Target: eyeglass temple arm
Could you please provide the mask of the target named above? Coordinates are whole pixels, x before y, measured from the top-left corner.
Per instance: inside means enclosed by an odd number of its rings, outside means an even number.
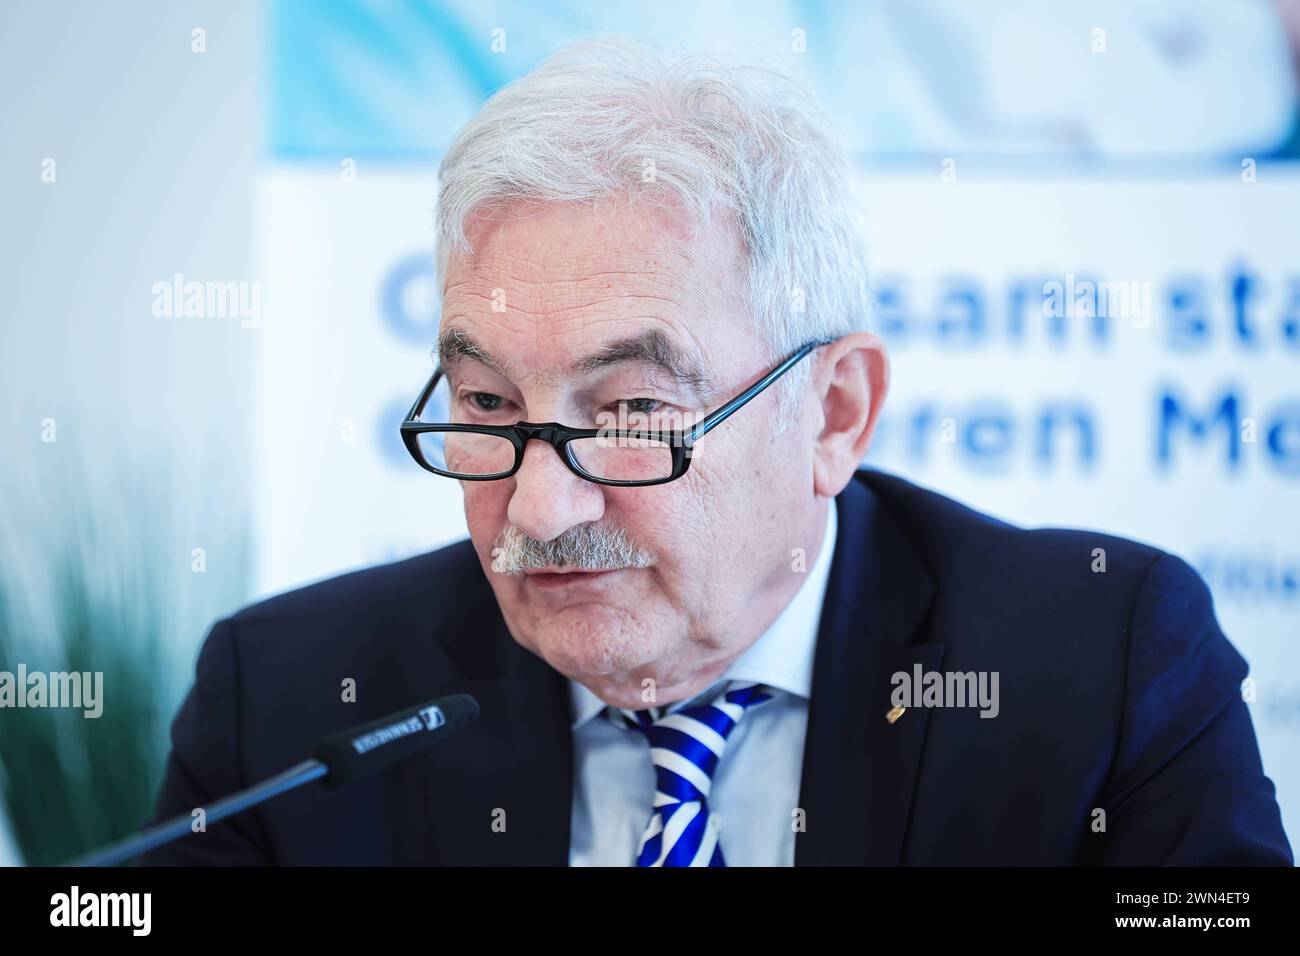
[[[409,411],[406,416],[406,421],[414,421],[433,391],[438,380],[442,373],[441,365],[438,365],[428,382]]]
[[[691,428],[686,437],[687,442],[692,444],[760,393],[805,356],[819,346],[833,343],[834,339],[809,341],[752,386],[711,413]]]
[[[790,368],[817,347],[833,343],[834,339],[809,341],[752,386],[714,411],[693,426],[686,439],[692,443],[697,440],[759,394]],[[434,389],[443,371],[439,365],[407,414],[406,420],[414,421]]]

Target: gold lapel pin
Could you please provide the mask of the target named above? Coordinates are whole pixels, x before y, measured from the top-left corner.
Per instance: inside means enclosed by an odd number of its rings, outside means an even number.
[[[886,719],[892,726],[905,712],[907,708],[900,706],[895,706],[888,711],[886,715]]]

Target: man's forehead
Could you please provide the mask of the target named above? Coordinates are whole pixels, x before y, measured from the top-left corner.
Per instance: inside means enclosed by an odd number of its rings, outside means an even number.
[[[495,294],[508,300],[501,304],[527,312],[583,307],[621,298],[671,299],[679,308],[695,308],[701,299],[744,297],[746,286],[744,246],[731,222],[716,222],[711,229],[697,231],[686,213],[670,204],[637,203],[615,194],[595,203],[557,203],[507,204],[472,217],[467,227],[468,247],[452,251],[447,261],[445,294],[455,299],[479,299]]]
[[[732,230],[721,228],[693,237],[680,211],[636,205],[614,196],[597,205],[561,204],[499,210],[478,221],[469,245],[449,260],[444,295],[444,327],[437,350],[444,367],[469,358],[516,382],[526,376],[545,381],[578,380],[623,362],[651,366],[700,395],[713,388],[711,373],[727,364],[726,343],[745,322],[746,287],[740,245]]]
[[[547,373],[580,380],[621,364],[639,364],[652,366],[678,383],[699,393],[706,393],[713,385],[704,360],[691,343],[678,340],[664,328],[652,328],[611,330],[609,334],[584,336],[584,341],[575,354],[547,367]],[[437,346],[438,361],[446,370],[468,361],[476,362],[512,381],[512,366],[517,364],[515,354],[496,345],[491,349],[468,328],[459,324],[449,324],[440,334]],[[525,343],[530,350],[534,344],[531,340]]]
[[[468,217],[465,224],[466,242],[479,255],[497,250],[510,257],[530,247],[544,258],[593,252],[618,257],[636,255],[639,247],[686,253],[683,247],[701,240],[738,241],[740,236],[729,223],[719,223],[709,230],[697,230],[693,217],[670,197],[658,202],[639,201],[627,194],[617,193],[594,200],[582,202],[514,201],[483,205]]]

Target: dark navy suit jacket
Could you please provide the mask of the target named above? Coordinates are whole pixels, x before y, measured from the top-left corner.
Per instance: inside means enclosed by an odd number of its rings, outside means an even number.
[[[1293,859],[1240,687],[1248,666],[1218,628],[1207,587],[1183,560],[1146,546],[1089,531],[1017,529],[882,472],[862,470],[838,497],[839,529],[817,643],[800,794],[806,829],[796,836],[796,864],[941,865],[1292,865]],[[285,769],[311,753],[324,735],[445,694],[465,691],[479,699],[482,715],[462,733],[378,776],[329,791],[310,785],[150,853],[143,862],[159,864],[567,864],[574,773],[567,679],[512,639],[468,541],[412,559],[345,575],[261,602],[213,626],[199,653],[196,680],[172,725],[172,748],[154,819],[185,813]],[[989,720],[976,708],[910,707],[891,724],[892,674],[922,670],[999,673],[999,714]],[[342,702],[342,681],[356,681],[356,702]],[[1094,571],[1097,548],[1105,550],[1105,572]],[[505,832],[491,824],[505,810]]]

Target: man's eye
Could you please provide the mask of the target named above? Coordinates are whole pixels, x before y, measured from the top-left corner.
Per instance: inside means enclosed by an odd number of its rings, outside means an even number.
[[[621,400],[619,404],[624,405],[628,412],[646,414],[656,411],[656,407],[662,404],[657,400],[649,398],[635,398],[629,399]]]
[[[489,393],[475,392],[469,394],[468,398],[471,404],[477,411],[490,412],[498,410],[502,401],[502,397]]]

